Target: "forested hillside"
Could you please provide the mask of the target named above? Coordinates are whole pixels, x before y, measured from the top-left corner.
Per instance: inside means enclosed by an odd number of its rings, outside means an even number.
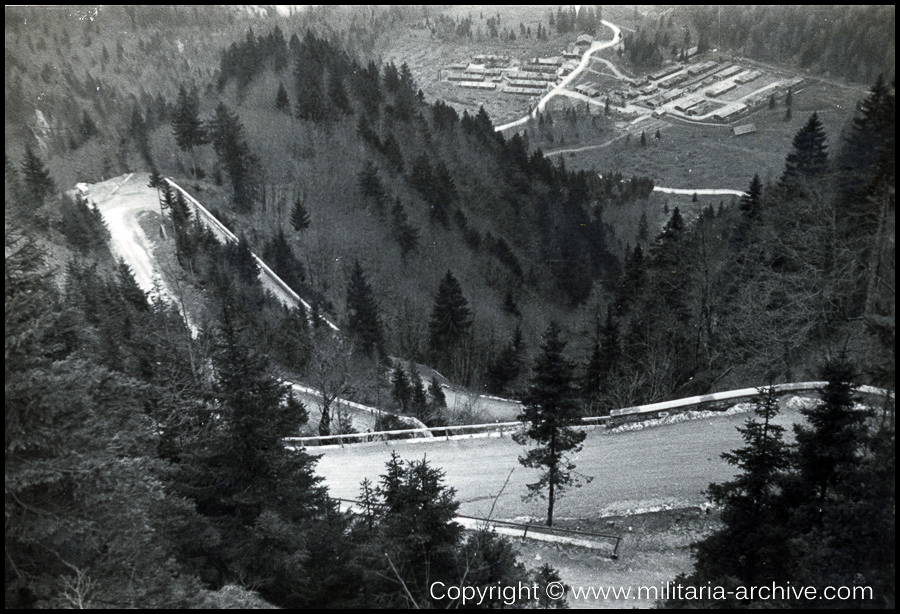
[[[877,303],[886,214],[871,203],[849,206],[827,185],[837,180],[857,191],[873,190],[875,155],[891,156],[893,87],[881,80],[844,143],[836,134],[798,140],[779,185],[754,184],[740,210],[673,211],[660,232],[643,222],[636,233],[604,223],[604,210],[648,210],[653,180],[615,172],[571,172],[547,159],[526,135],[500,136],[485,112],[461,114],[439,101],[426,104],[407,67],[358,59],[359,14],[268,15],[237,34],[249,17],[236,11],[212,12],[234,40],[213,53],[207,40],[190,49],[164,25],[183,18],[185,31],[205,15],[189,9],[164,11],[106,9],[83,20],[79,52],[92,54],[95,76],[125,86],[139,65],[128,49],[104,61],[102,27],[142,26],[156,46],[137,40],[153,58],[176,52],[184,58],[164,80],[157,74],[113,121],[105,117],[121,96],[114,87],[73,90],[82,105],[75,127],[47,128],[16,140],[40,152],[57,180],[88,179],[130,170],[153,169],[182,179],[319,311],[347,326],[368,357],[377,338],[378,359],[395,356],[428,364],[456,382],[500,394],[517,394],[546,324],[554,318],[579,341],[569,347],[583,367],[584,399],[589,411],[656,400],[678,393],[703,392],[720,380],[739,385],[812,376],[814,352],[848,337],[863,348],[867,334],[859,319]],[[62,54],[69,22],[44,18],[46,23],[25,30],[12,18],[8,55],[20,57],[29,44]],[[178,241],[180,263],[201,286],[205,267],[195,261],[200,238]],[[64,71],[40,77],[49,88],[46,116],[61,117],[63,79]],[[7,70],[13,98],[36,89],[32,72]],[[403,13],[388,11],[372,16],[372,36],[403,20]],[[279,361],[286,370],[303,374],[311,356],[308,349]],[[279,319],[248,308],[256,332],[272,330]],[[366,306],[354,306],[353,274],[367,283]],[[456,282],[456,307],[450,309],[440,292],[445,279]],[[817,165],[798,165],[790,159],[818,147]],[[7,126],[22,126],[21,101],[7,110]],[[57,211],[47,206],[41,216],[66,228]],[[7,169],[18,167],[15,149],[7,154]],[[813,185],[814,189],[788,190],[788,182]],[[84,166],[92,169],[74,177],[71,169]]]
[[[754,59],[765,61],[788,62],[817,73],[840,77],[869,84],[880,74],[891,81],[895,74],[895,10],[893,6],[815,6],[791,5],[745,6],[728,5],[684,7],[681,11],[704,40],[723,51],[730,50]]]
[[[363,484],[364,515],[342,514],[314,473],[315,457],[285,450],[280,439],[306,428],[327,436],[350,429],[328,406],[338,395],[373,402],[434,424],[478,419],[446,413],[438,375],[475,391],[523,397],[546,329],[578,370],[572,402],[583,415],[715,389],[817,378],[826,356],[844,355],[860,374],[855,381],[894,389],[895,89],[892,76],[877,78],[879,62],[860,50],[862,72],[834,59],[829,41],[821,58],[783,42],[767,59],[789,59],[874,83],[842,135],[825,133],[816,113],[803,120],[780,177],[765,183],[747,167],[747,194],[733,207],[666,208],[666,223],[651,228],[653,178],[633,176],[628,168],[571,172],[523,135],[498,134],[487,112],[461,113],[442,101],[429,101],[406,66],[367,57],[376,39],[419,19],[416,8],[319,8],[292,14],[234,9],[113,7],[57,10],[6,7],[6,490],[7,606],[220,607],[268,603],[288,607],[389,607],[429,605],[428,581],[479,585],[553,581],[554,569],[525,570],[502,540],[484,531],[465,536],[450,523],[457,505],[438,468],[390,461],[380,484]],[[70,192],[76,182],[105,179],[129,172],[147,174],[160,196],[160,241],[172,258],[163,275],[176,292],[172,303],[144,295],[125,263],[113,260],[100,211]],[[223,247],[193,216],[183,198],[160,180],[169,175],[211,208],[241,239]],[[260,255],[313,309],[286,309],[263,291],[250,250]],[[278,378],[307,383],[322,391],[325,410],[314,425]],[[752,36],[782,13],[769,6],[740,34]],[[881,459],[888,439],[858,437],[852,442]],[[819,34],[837,46],[843,30],[828,24]],[[340,336],[321,325],[320,313],[340,324]],[[641,218],[637,231],[606,219]],[[819,490],[852,488],[825,476]],[[730,26],[735,48],[748,43]],[[811,570],[823,560],[807,552]],[[625,46],[637,54],[639,35]],[[801,446],[816,440],[801,430]]]

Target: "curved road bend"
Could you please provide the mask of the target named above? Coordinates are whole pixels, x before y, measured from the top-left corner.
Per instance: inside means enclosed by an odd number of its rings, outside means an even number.
[[[594,41],[590,47],[585,52],[577,68],[568,75],[555,87],[542,98],[535,109],[529,114],[518,120],[496,127],[495,131],[501,132],[506,130],[526,123],[531,119],[535,117],[538,111],[543,112],[547,102],[567,87],[589,64],[593,53],[613,46],[619,42],[621,38],[621,32],[619,27],[605,20],[601,20],[602,24],[613,30],[613,38],[608,41]]]
[[[704,494],[710,483],[732,479],[736,470],[719,455],[742,445],[742,438],[736,428],[746,421],[746,414],[725,415],[634,431],[612,432],[602,429],[589,429],[582,451],[573,458],[577,472],[593,477],[592,481],[569,491],[557,502],[558,517],[587,518],[652,508],[698,505],[706,501]],[[401,445],[370,445],[309,451],[321,453],[316,472],[324,478],[332,496],[354,499],[358,496],[360,482],[365,478],[378,482],[393,449],[405,460],[426,460],[446,472],[446,483],[456,488],[461,513],[477,516],[487,516],[510,471],[514,469],[508,485],[497,501],[493,518],[512,519],[524,516],[543,517],[546,513],[546,501],[524,502],[521,496],[527,492],[526,484],[537,481],[540,471],[522,467],[517,458],[528,449],[507,438],[479,438],[429,442],[426,448],[410,439]],[[785,427],[804,419],[795,409],[784,409],[775,420]]]

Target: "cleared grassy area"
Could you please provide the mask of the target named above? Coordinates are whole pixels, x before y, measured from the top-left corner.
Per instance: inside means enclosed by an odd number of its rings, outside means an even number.
[[[629,174],[646,175],[652,177],[657,185],[676,188],[724,188],[745,189],[756,172],[765,181],[776,181],[782,174],[785,156],[791,151],[793,138],[814,111],[818,113],[828,136],[829,149],[832,153],[839,148],[841,130],[851,119],[856,102],[866,95],[863,88],[839,86],[817,82],[803,85],[794,93],[791,120],[785,121],[785,108],[782,101],[773,109],[764,108],[731,124],[754,123],[758,132],[740,137],[733,136],[730,126],[693,124],[669,119],[668,126],[661,129],[661,139],[657,141],[648,135],[648,146],[640,146],[640,138],[621,139],[601,148],[566,154],[566,166],[573,169],[610,168],[621,169]],[[598,139],[598,144],[610,140],[608,134]]]

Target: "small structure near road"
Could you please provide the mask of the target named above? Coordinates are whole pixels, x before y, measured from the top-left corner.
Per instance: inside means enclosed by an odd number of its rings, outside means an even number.
[[[753,133],[757,131],[755,124],[751,123],[746,125],[737,126],[733,128],[733,136],[740,136]]]

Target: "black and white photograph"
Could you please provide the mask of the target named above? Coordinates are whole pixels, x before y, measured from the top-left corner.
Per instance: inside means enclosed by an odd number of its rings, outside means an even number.
[[[895,5],[7,5],[5,9],[5,608],[252,609],[633,609],[894,609],[895,593]]]

